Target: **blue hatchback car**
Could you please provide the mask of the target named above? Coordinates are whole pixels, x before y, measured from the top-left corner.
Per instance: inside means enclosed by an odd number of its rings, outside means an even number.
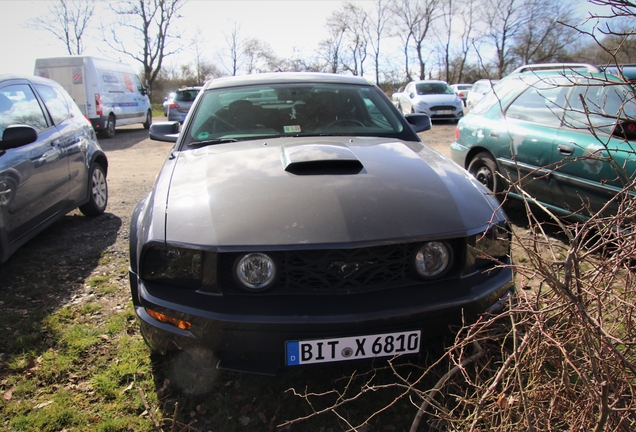
[[[106,209],[108,197],[106,178],[108,164],[106,156],[99,145],[92,126],[66,91],[56,82],[44,78],[7,75],[0,75],[0,263],[6,261],[13,252],[60,217],[78,207],[85,215],[94,216],[102,214]]]

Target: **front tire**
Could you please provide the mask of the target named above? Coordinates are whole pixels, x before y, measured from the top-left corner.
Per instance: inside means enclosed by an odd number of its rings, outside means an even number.
[[[103,214],[106,208],[108,200],[108,190],[105,171],[101,164],[95,162],[91,168],[89,182],[89,201],[85,204],[79,207],[80,211],[87,216],[97,216]]]
[[[111,138],[115,136],[115,127],[116,121],[114,115],[110,114],[108,118],[104,129],[102,130],[101,135],[102,136],[106,138]]]
[[[488,152],[480,152],[473,158],[468,167],[468,171],[481,183],[492,192],[499,193],[504,190],[504,181],[499,175],[496,161]]]
[[[146,115],[146,120],[143,124],[144,129],[149,129],[152,123],[152,113],[149,109]]]

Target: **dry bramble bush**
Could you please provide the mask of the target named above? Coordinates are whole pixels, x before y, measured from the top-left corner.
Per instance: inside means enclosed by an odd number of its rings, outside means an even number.
[[[585,157],[613,165],[619,178],[627,179],[621,192],[608,202],[604,209],[619,208],[609,213],[602,210],[583,221],[563,220],[535,202],[518,183],[508,185],[525,198],[525,229],[513,228],[513,266],[517,276],[517,290],[503,313],[482,316],[478,321],[461,329],[451,345],[436,359],[405,374],[399,367],[389,364],[394,374],[393,383],[379,384],[372,373],[357,390],[336,391],[336,402],[314,412],[313,416],[325,413],[335,414],[349,430],[368,430],[373,420],[399,401],[409,400],[413,407],[412,430],[468,431],[635,431],[636,427],[636,252],[636,179],[611,159],[611,152],[601,151]],[[367,415],[363,422],[357,425],[346,417],[344,407],[367,394],[390,389],[398,392],[393,401]],[[317,399],[327,395],[294,391],[311,405]],[[602,148],[607,142],[607,136],[589,129]],[[562,160],[560,165],[580,161],[580,159]]]

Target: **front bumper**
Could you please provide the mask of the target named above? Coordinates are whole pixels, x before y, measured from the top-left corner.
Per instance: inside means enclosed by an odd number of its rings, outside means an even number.
[[[463,109],[458,107],[450,112],[448,112],[452,110],[433,110],[428,107],[416,107],[416,113],[420,113],[427,114],[433,120],[442,120],[444,119],[457,120],[461,119],[464,115]]]
[[[426,336],[443,333],[449,330],[449,326],[457,326],[487,310],[513,289],[513,274],[510,268],[497,268],[486,274],[477,273],[461,279],[444,281],[437,284],[411,286],[389,291],[376,291],[352,295],[326,296],[299,295],[293,296],[229,295],[215,295],[144,283],[133,271],[129,272],[134,305],[143,336],[152,350],[163,354],[171,350],[181,350],[188,353],[203,366],[259,373],[271,374],[299,367],[285,365],[285,343],[289,341],[371,335],[384,333],[419,330]],[[183,330],[155,319],[146,313],[146,308],[191,322],[191,330]]]

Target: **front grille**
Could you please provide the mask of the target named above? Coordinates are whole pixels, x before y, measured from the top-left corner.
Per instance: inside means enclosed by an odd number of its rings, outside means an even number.
[[[264,252],[276,259],[279,272],[275,285],[266,293],[281,294],[343,294],[393,288],[409,285],[426,283],[414,273],[411,267],[411,261],[414,251],[421,243],[400,244],[352,249],[302,250]],[[237,293],[243,294],[247,291],[234,279],[234,262],[244,253],[219,253],[219,286],[222,292],[228,294]],[[444,275],[444,279],[457,277],[464,257],[464,243],[458,240],[449,241],[453,249],[454,260],[450,271]]]
[[[455,111],[457,107],[453,106],[439,105],[441,106],[434,106],[430,108],[431,111],[435,111],[448,110]]]

